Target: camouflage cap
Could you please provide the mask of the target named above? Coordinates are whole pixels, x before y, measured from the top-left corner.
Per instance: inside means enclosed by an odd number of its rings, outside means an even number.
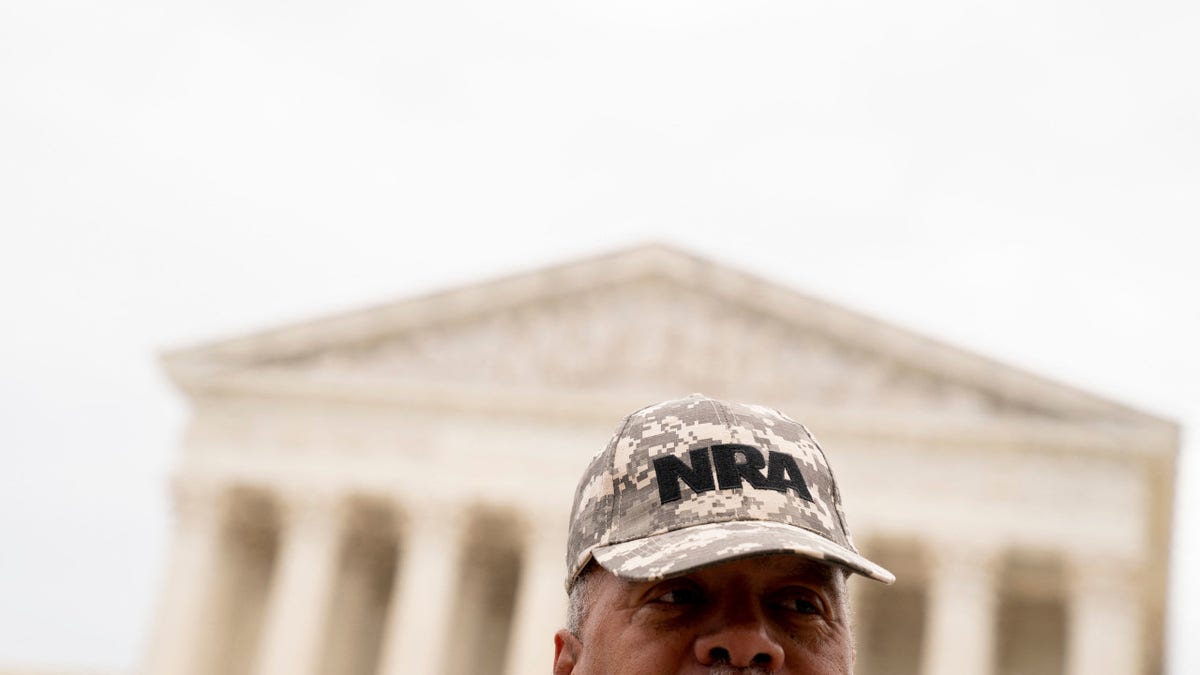
[[[696,393],[688,398],[663,402],[637,411],[626,418],[606,447],[592,459],[577,488],[571,517],[567,556],[567,588],[591,559],[620,578],[642,581],[656,580],[717,563],[758,555],[790,553],[834,564],[885,583],[894,582],[894,575],[859,554],[851,540],[836,483],[823,451],[806,428],[778,411],[764,406],[723,402]]]

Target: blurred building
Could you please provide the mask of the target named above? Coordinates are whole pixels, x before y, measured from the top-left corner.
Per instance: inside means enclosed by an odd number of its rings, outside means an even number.
[[[775,405],[810,426],[822,440],[839,477],[858,545],[901,577],[893,588],[854,581],[860,675],[1136,675],[1162,672],[1164,604],[1177,428],[1165,421],[927,339],[675,249],[650,246],[173,353],[164,366],[193,409],[173,486],[177,517],[169,573],[144,670],[145,675],[534,675],[550,673],[553,632],[562,622],[565,524],[576,478],[625,413],[657,400],[693,392]]]

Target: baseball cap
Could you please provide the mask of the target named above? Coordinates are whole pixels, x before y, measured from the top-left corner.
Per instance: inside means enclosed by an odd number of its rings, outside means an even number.
[[[687,398],[667,401],[638,410],[625,419],[605,448],[592,459],[577,488],[570,523],[567,557],[567,588],[592,559],[617,577],[638,581],[651,581],[742,558],[770,554],[793,554],[840,566],[884,583],[893,583],[895,575],[859,554],[852,542],[835,480],[823,450],[805,427],[775,409],[757,405],[724,402],[695,393]]]

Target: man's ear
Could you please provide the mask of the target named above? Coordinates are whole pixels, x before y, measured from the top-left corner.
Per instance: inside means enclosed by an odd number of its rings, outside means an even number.
[[[555,654],[553,675],[571,675],[574,671],[582,649],[582,643],[576,636],[566,629],[561,629],[555,633]]]

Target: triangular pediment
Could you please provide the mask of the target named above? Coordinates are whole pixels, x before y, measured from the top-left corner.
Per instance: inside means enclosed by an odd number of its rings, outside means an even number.
[[[512,390],[668,395],[697,391],[744,400],[809,402],[826,408],[950,412],[958,416],[1004,417],[1015,416],[1065,420],[1155,420],[1127,408],[978,357],[669,247],[645,246],[602,257],[168,355],[165,363],[181,386],[254,371],[309,378],[343,378],[382,386],[390,381]]]
[[[623,393],[700,391],[744,399],[818,402],[827,407],[845,406],[908,409],[933,406],[998,411],[1003,404],[985,392],[950,383],[857,346],[837,342],[817,330],[671,280],[646,278],[487,312],[467,319],[422,326],[370,343],[337,347],[272,363],[273,367],[335,376],[348,374],[358,378],[414,380],[505,388]]]

